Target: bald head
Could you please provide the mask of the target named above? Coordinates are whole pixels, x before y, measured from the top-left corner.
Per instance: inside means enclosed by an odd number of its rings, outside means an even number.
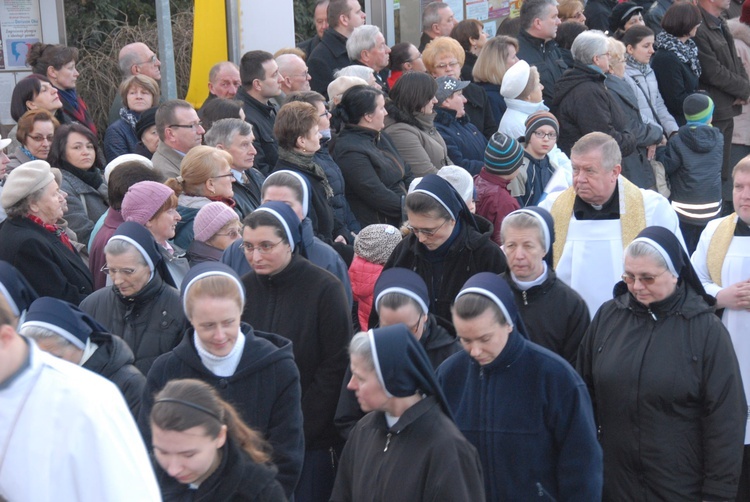
[[[284,93],[287,94],[298,91],[310,91],[310,85],[309,83],[311,78],[308,72],[308,68],[303,59],[296,55],[292,54],[283,54],[275,58],[279,68],[279,72],[283,79],[281,86]]]
[[[220,98],[226,98],[230,99],[234,98],[241,83],[239,68],[233,63],[228,61],[224,61],[215,64],[210,70],[208,88],[211,93]]]
[[[160,82],[161,75],[160,70],[160,62],[153,51],[145,44],[140,42],[125,45],[120,51],[118,59],[119,65],[123,78],[126,78],[132,75],[144,75],[152,78]]]

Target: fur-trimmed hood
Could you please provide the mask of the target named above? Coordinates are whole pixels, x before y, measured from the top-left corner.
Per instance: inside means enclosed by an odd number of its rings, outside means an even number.
[[[746,45],[750,47],[750,26],[740,22],[738,18],[730,19],[727,23],[731,33],[734,39],[740,41]]]

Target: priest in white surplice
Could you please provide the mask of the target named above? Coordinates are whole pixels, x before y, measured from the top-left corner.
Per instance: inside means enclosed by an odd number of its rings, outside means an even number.
[[[573,170],[573,186],[562,192],[552,194],[539,205],[550,211],[554,219],[556,239],[553,248],[554,265],[557,276],[580,294],[586,302],[592,317],[603,303],[613,298],[613,287],[621,278],[623,271],[623,249],[647,226],[662,226],[672,231],[684,245],[678,218],[667,199],[654,191],[640,189],[621,176],[621,154],[615,139],[603,133],[593,132],[584,136],[573,146],[570,157]]]
[[[709,222],[702,234],[691,261],[706,291],[717,298],[717,308],[723,308],[722,320],[730,334],[740,366],[746,398],[750,398],[750,157],[745,157],[733,169],[733,200],[735,213]],[[750,421],[747,422],[745,434],[745,450],[740,488],[737,500],[749,500],[750,494]]]
[[[17,322],[4,296],[0,295],[0,500],[44,502],[52,501],[101,502],[160,501],[161,497],[146,449],[122,395],[115,385],[99,375],[43,352],[31,341],[17,334],[15,328]]]

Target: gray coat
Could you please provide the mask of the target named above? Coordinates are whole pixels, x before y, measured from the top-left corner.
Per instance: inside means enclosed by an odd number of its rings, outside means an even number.
[[[646,76],[637,68],[630,65],[626,65],[625,70],[625,79],[630,85],[637,100],[641,115],[645,124],[658,124],[664,129],[664,133],[668,136],[680,129],[674,118],[669,112],[659,91],[658,84],[655,73],[651,70]]]
[[[61,189],[68,194],[67,199],[68,209],[64,215],[70,229],[74,231],[79,242],[87,243],[95,224],[108,209],[107,183],[103,181],[99,188],[95,189],[70,172],[62,170],[62,180]]]
[[[152,162],[155,170],[161,174],[165,179],[174,178],[180,175],[180,167],[183,156],[175,150],[160,141],[158,146],[152,157]]]

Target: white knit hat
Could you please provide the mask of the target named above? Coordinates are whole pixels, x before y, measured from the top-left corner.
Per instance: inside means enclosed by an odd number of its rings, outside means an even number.
[[[515,99],[521,94],[528,84],[530,73],[530,66],[525,60],[520,60],[509,68],[506,72],[502,80],[500,94],[507,99]]]

